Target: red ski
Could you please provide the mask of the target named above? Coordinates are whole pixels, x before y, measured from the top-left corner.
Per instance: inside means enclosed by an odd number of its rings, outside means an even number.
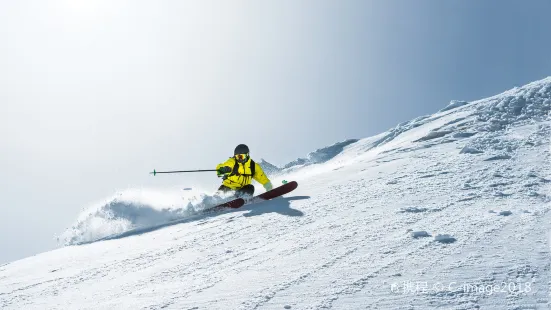
[[[238,208],[242,207],[245,203],[245,200],[242,198],[237,198],[235,199],[222,204],[209,208],[203,211],[209,212],[213,211],[217,211],[222,210],[228,208]]]
[[[247,204],[252,203],[261,202],[259,201],[269,200],[286,194],[294,190],[298,187],[298,183],[295,181],[291,181],[264,193],[256,196],[247,201]]]

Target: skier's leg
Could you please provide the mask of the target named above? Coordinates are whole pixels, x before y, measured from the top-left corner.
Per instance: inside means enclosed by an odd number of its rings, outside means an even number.
[[[217,191],[218,195],[227,194],[225,193],[233,192],[234,190],[224,185],[221,185],[218,189]]]
[[[255,190],[254,185],[250,184],[248,185],[246,185],[240,189],[236,191],[236,196],[240,197],[244,195],[253,196]]]
[[[224,185],[221,185],[218,189],[218,191],[226,193],[227,192],[232,190],[232,189]]]

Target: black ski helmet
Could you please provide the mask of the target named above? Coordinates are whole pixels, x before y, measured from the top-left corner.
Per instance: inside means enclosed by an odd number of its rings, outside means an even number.
[[[235,149],[234,151],[234,155],[241,154],[247,154],[249,153],[249,149],[247,145],[243,144],[239,144]]]

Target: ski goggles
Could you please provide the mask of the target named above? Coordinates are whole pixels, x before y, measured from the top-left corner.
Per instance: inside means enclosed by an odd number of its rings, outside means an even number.
[[[247,160],[249,155],[247,154],[237,154],[233,157],[235,157],[237,161],[242,162]]]

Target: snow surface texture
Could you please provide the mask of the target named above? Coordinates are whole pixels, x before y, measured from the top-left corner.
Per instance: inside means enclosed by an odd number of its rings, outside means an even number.
[[[216,214],[202,215],[196,212],[209,200],[196,192],[177,205],[170,194],[145,194],[125,193],[86,211],[66,234],[69,243],[104,239],[90,244],[73,245],[0,266],[0,309],[401,309],[549,309],[551,292],[551,171],[550,167],[551,105],[551,77],[487,99],[471,102],[454,102],[436,114],[415,119],[376,136],[349,143],[336,152],[329,151],[327,157],[312,156],[281,168],[274,166],[281,174],[272,181],[297,180],[300,188],[285,197]],[[96,220],[111,228],[94,230]]]

